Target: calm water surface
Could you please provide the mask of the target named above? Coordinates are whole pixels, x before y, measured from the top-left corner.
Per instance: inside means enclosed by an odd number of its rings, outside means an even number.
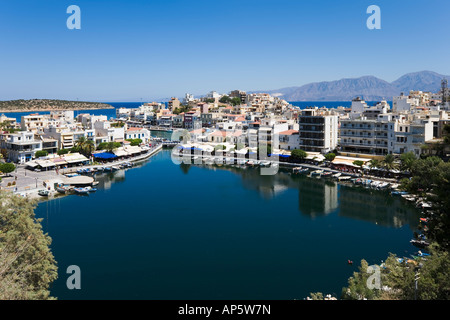
[[[258,169],[246,169],[200,166],[176,165],[172,163],[169,151],[162,151],[151,159],[131,169],[97,176],[99,190],[89,196],[69,196],[39,204],[36,215],[43,218],[43,229],[53,238],[52,249],[59,266],[59,278],[52,287],[52,294],[60,299],[303,299],[311,292],[333,293],[340,297],[341,290],[363,257],[370,263],[379,263],[391,252],[400,255],[416,252],[409,242],[418,218],[418,212],[400,198],[393,197],[384,192],[348,187],[329,181],[280,173],[275,176],[260,176]],[[69,265],[78,265],[81,269],[81,290],[66,289],[66,270]],[[353,266],[347,264],[348,259],[355,261]]]

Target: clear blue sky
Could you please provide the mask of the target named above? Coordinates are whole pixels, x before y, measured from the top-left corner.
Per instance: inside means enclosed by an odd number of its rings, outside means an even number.
[[[74,99],[100,101],[144,101],[173,96],[181,97],[187,92],[199,95],[214,90],[224,93],[234,89],[250,90],[266,90],[301,85],[311,82],[372,75],[388,81],[393,81],[405,73],[427,70],[450,75],[450,30],[448,16],[450,1],[426,0],[388,0],[333,0],[327,1],[275,0],[205,1],[191,0],[126,1],[110,0],[0,0],[0,100],[40,98]],[[67,7],[74,4],[81,8],[81,30],[70,30],[66,28]],[[366,28],[367,7],[374,4],[381,8],[381,30],[370,30]]]

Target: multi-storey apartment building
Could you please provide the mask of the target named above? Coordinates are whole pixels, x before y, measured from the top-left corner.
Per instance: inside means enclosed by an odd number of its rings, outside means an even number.
[[[330,114],[324,112],[320,112],[318,108],[315,107],[302,110],[298,119],[299,129],[300,149],[307,151],[325,153],[335,149],[337,147],[338,137],[338,115]]]

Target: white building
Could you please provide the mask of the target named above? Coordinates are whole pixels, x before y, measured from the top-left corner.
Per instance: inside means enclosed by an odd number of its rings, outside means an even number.
[[[33,132],[22,131],[15,133],[6,135],[2,137],[1,142],[1,148],[7,151],[7,159],[13,162],[22,164],[29,161],[33,159],[35,152],[42,150],[42,140],[36,140]]]
[[[300,143],[299,147],[305,151],[325,153],[335,149],[337,147],[338,139],[338,116],[327,112],[320,112],[317,107],[302,110],[298,121],[299,127]]]

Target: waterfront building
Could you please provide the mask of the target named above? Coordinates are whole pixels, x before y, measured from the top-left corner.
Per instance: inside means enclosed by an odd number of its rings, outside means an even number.
[[[35,136],[33,132],[25,131],[20,131],[15,133],[9,134],[2,134],[0,141],[0,148],[6,150],[7,158],[9,161],[22,164],[32,160],[34,156],[36,151],[42,150],[42,141],[35,139]]]
[[[54,139],[58,141],[58,149],[69,149],[74,147],[76,143],[81,137],[85,137],[86,139],[94,141],[95,139],[95,129],[83,129],[77,126],[68,126],[60,127],[50,126],[45,128],[42,134],[43,138]]]
[[[280,146],[278,147],[282,150],[290,150],[299,149],[300,141],[300,137],[299,132],[300,131],[291,129],[289,130],[280,132],[279,135]]]
[[[95,135],[95,141],[96,145],[97,145],[103,142],[116,142],[123,141],[125,135],[126,125],[122,126],[111,126],[111,121],[98,121],[94,123]]]
[[[394,136],[389,147],[389,153],[398,154],[409,152],[413,152],[418,158],[422,152],[422,146],[428,141],[433,139],[433,122],[429,119],[423,119],[419,118],[402,116],[397,119],[392,123],[394,131]]]
[[[298,119],[300,144],[299,147],[305,151],[325,153],[335,149],[337,147],[338,137],[338,116],[327,111],[325,112],[320,110],[316,107],[303,109]]]
[[[125,140],[130,139],[141,139],[142,143],[146,144],[149,143],[151,137],[150,132],[148,129],[136,127],[131,127],[126,129],[125,136]]]
[[[346,154],[348,155],[359,154],[383,156],[388,154],[389,126],[389,122],[391,121],[391,115],[385,117],[381,116],[374,120],[369,120],[365,118],[341,120],[340,129],[340,150],[341,154]]]

